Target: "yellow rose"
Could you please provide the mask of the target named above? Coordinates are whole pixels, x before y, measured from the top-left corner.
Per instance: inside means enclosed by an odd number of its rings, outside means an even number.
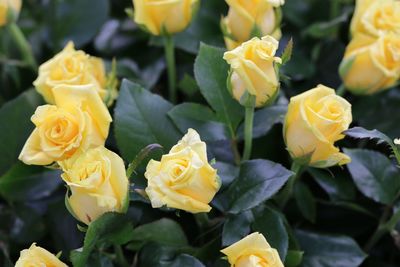
[[[266,36],[261,39],[256,37],[244,43],[235,49],[224,54],[224,59],[231,65],[230,77],[228,82],[228,86],[234,98],[243,104],[246,93],[256,97],[256,108],[265,105],[274,100],[278,93],[279,89],[279,78],[275,69],[277,63],[281,63],[281,59],[278,57],[274,57],[279,44],[277,40],[270,36]]]
[[[75,50],[73,42],[69,42],[63,50],[51,59],[44,63],[39,68],[39,74],[37,78],[33,83],[37,90],[44,98],[47,103],[54,104],[55,102],[53,93],[53,89],[59,85],[81,85],[92,84],[94,89],[105,102],[106,98],[109,102],[110,93],[114,101],[116,97],[115,91],[109,92],[106,87],[107,83],[104,64],[102,59],[90,56],[83,51],[79,50]]]
[[[152,160],[148,163],[145,175],[148,181],[148,185],[145,191],[150,199],[151,203],[154,208],[158,208],[164,206],[184,210],[193,213],[208,212],[212,209],[208,204],[213,198],[220,186],[220,181],[216,170],[208,163],[206,149],[206,144],[200,140],[200,137],[195,130],[189,129],[187,134],[170,150],[169,154],[162,156],[161,161]]]
[[[336,165],[342,165],[350,162],[350,158],[346,155],[340,152],[338,148],[334,146],[335,142],[344,138],[343,131],[347,130],[352,121],[351,104],[341,97],[336,95],[334,90],[322,85],[320,85],[315,88],[291,98],[289,104],[284,126],[284,137],[287,148],[293,159],[302,161],[310,166],[324,168]]]
[[[5,25],[10,20],[15,20],[18,16],[22,6],[22,0],[0,0],[0,27]]]
[[[257,232],[255,232],[247,236],[239,241],[224,249],[220,251],[227,256],[228,260],[232,267],[284,267],[277,250],[271,247],[263,235]]]
[[[67,265],[60,261],[57,257],[46,250],[38,246],[37,247],[35,243],[33,243],[29,249],[22,250],[20,253],[20,256],[15,265],[15,267],[24,267],[41,266],[64,267],[68,267]]]
[[[101,146],[77,154],[73,157],[59,163],[63,171],[62,178],[67,184],[71,190],[71,194],[68,198],[68,204],[73,215],[78,219],[86,224],[89,224],[105,213],[108,212],[126,212],[129,203],[129,182],[127,177],[123,160],[115,153],[106,149],[105,147]]]
[[[346,50],[339,72],[347,89],[356,94],[372,94],[394,86],[400,80],[400,35],[392,34],[387,34],[382,36],[377,39],[363,34],[358,34],[351,41]]]
[[[378,37],[387,33],[394,33],[398,35],[400,34],[400,1],[396,0],[357,0],[356,4],[356,8],[351,24],[351,32],[353,36],[359,33],[366,34],[371,36]]]
[[[153,35],[172,34],[183,31],[190,23],[199,3],[199,0],[133,0],[134,10],[134,19],[137,24],[143,27]]]
[[[38,107],[31,119],[36,127],[26,142],[19,156],[20,160],[27,164],[42,165],[47,165],[70,157],[79,149],[86,149],[92,146],[96,146],[103,145],[108,134],[110,124],[112,119],[106,107],[91,85],[75,86],[59,85],[53,89],[54,97],[56,105],[46,105]]]
[[[249,0],[245,1],[241,0],[226,0],[229,6],[229,9],[227,17],[223,18],[221,23],[224,34],[225,42],[228,50],[232,50],[244,42],[254,37],[260,37],[268,35],[271,35],[277,39],[280,39],[281,35],[280,26],[280,17],[277,13],[278,8],[284,4],[284,0]]]

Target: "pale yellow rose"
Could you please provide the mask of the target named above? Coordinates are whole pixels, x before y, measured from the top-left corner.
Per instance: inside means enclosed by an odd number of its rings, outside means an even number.
[[[154,35],[172,34],[180,32],[187,28],[190,23],[197,8],[197,5],[201,2],[198,0],[133,0],[134,10],[134,18],[136,23],[141,26]]]
[[[20,256],[15,265],[15,267],[68,267],[68,266],[59,260],[56,256],[44,249],[38,246],[34,243],[29,247],[31,248],[23,250],[20,252]]]
[[[336,165],[342,165],[350,162],[350,158],[346,155],[340,152],[338,148],[334,146],[335,142],[344,138],[343,131],[347,130],[352,121],[351,104],[341,97],[336,95],[334,90],[322,85],[320,85],[315,88],[291,98],[284,124],[284,137],[287,148],[293,159],[314,167],[324,168]]]
[[[18,16],[22,6],[22,0],[0,0],[0,27],[3,26],[8,23],[10,19],[15,20]]]
[[[284,267],[277,250],[271,247],[263,235],[257,232],[255,232],[247,236],[239,241],[224,249],[220,251],[226,255],[231,266],[232,267]]]
[[[353,36],[360,33],[369,35],[374,37],[378,37],[384,35],[388,33],[392,33],[400,35],[400,1],[396,0],[357,0],[356,4],[356,8],[351,24],[351,32]]]
[[[281,59],[278,57],[274,57],[279,44],[277,40],[270,36],[266,36],[261,39],[256,37],[242,44],[233,50],[225,53],[224,58],[230,65],[231,69],[230,74],[229,88],[234,98],[242,103],[247,93],[256,97],[256,107],[264,106],[274,100],[278,93],[279,89],[279,78],[275,69],[277,63],[281,63]]]
[[[103,145],[108,135],[109,127],[112,120],[107,108],[91,85],[72,86],[62,85],[53,88],[54,99],[56,105],[46,105],[38,107],[31,119],[36,127],[26,142],[18,158],[26,164],[41,165],[47,165],[70,157],[79,149],[86,149],[92,146],[96,146]]]
[[[42,95],[47,103],[51,104],[55,103],[53,92],[53,89],[59,85],[82,85],[91,84],[93,88],[100,96],[109,106],[116,97],[115,88],[106,89],[107,81],[104,63],[102,59],[90,56],[81,50],[75,50],[73,42],[69,42],[63,50],[39,67],[39,74],[37,78],[33,83],[38,92]]]
[[[82,151],[69,159],[59,163],[63,171],[62,178],[67,184],[71,190],[71,194],[68,198],[68,204],[73,215],[79,220],[88,225],[106,212],[126,212],[129,201],[129,181],[127,177],[123,160],[115,153],[102,146],[96,148],[92,148],[86,151]]]
[[[388,34],[381,36],[377,39],[368,35],[358,34],[351,41],[346,50],[339,72],[347,89],[353,93],[358,94],[372,94],[394,86],[400,80],[400,35],[392,34]]]
[[[394,139],[394,143],[397,145],[400,145],[400,138],[396,139]]]
[[[229,6],[228,15],[224,18],[223,18],[221,23],[224,34],[225,43],[229,51],[230,50],[234,49],[242,43],[254,37],[260,37],[270,35],[279,40],[281,36],[280,23],[280,16],[277,14],[278,8],[284,4],[284,0],[225,0]]]
[[[145,175],[148,181],[148,185],[145,191],[150,199],[151,203],[154,208],[158,208],[164,206],[184,210],[193,213],[208,212],[212,209],[208,204],[214,197],[220,186],[220,181],[216,170],[208,163],[206,149],[206,144],[200,140],[200,137],[195,130],[189,129],[187,134],[172,148],[168,154],[162,156],[161,161],[152,160],[148,163]]]

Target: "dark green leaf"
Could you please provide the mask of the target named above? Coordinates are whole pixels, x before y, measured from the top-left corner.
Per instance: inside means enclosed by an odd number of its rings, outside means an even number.
[[[293,40],[291,37],[285,48],[283,52],[281,57],[282,61],[282,65],[286,64],[291,58],[293,50]]]
[[[92,222],[89,226],[85,236],[83,247],[79,250],[72,251],[70,257],[72,263],[74,267],[84,267],[90,256],[95,247],[100,244],[105,242],[109,242],[113,244],[124,244],[128,242],[132,239],[133,228],[128,218],[124,214],[114,213],[106,213],[96,220]]]
[[[4,105],[0,108],[0,125],[4,125],[3,126],[0,132],[0,150],[2,154],[0,160],[0,175],[3,174],[18,161],[18,156],[23,146],[34,127],[34,126],[30,119],[38,105],[42,104],[42,98],[32,89],[22,94]]]
[[[125,160],[130,161],[147,145],[156,143],[162,145],[167,151],[177,142],[180,137],[179,133],[173,124],[167,116],[167,112],[173,108],[171,104],[159,96],[151,93],[134,83],[124,80],[122,83],[120,93],[115,110],[115,134],[118,146]]]
[[[228,189],[223,194],[229,212],[235,214],[239,213],[239,212],[253,208],[273,196],[286,182],[293,173],[285,168],[281,165],[267,160],[258,159],[258,160],[245,161],[241,166],[239,176]]]
[[[316,203],[315,199],[310,190],[303,182],[300,181],[295,184],[294,196],[296,201],[297,206],[299,209],[302,215],[308,220],[313,223],[315,223],[316,215]]]
[[[230,95],[226,86],[226,81],[228,74],[229,67],[223,59],[224,51],[214,47],[202,44],[194,66],[195,77],[201,92],[213,109],[216,111],[218,118],[226,124],[230,130],[231,135],[233,136],[238,125],[243,118],[243,109],[235,99]]]
[[[359,149],[345,149],[344,152],[351,157],[352,161],[347,166],[358,189],[366,196],[378,202],[385,204],[391,204],[398,196],[400,189],[400,171],[395,166],[387,157],[380,153],[375,151]]]
[[[286,257],[285,262],[285,267],[296,267],[300,265],[302,261],[304,252],[303,251],[289,250]]]
[[[132,236],[133,236],[132,243],[129,244],[129,248],[133,250],[138,250],[145,244],[151,242],[159,243],[161,245],[175,246],[178,247],[187,245],[187,239],[180,225],[171,219],[164,218],[157,221],[139,226],[134,229]]]
[[[222,246],[228,246],[240,240],[249,234],[251,230],[251,224],[254,220],[254,217],[251,211],[245,211],[234,215],[230,215],[224,224],[222,235]]]
[[[199,104],[191,103],[183,103],[171,109],[168,114],[182,133],[186,133],[189,128],[192,128],[196,130],[204,141],[213,141],[224,140],[228,139],[227,132],[225,125],[218,121],[215,114],[212,110],[205,106]]]
[[[252,230],[262,233],[272,247],[278,250],[280,257],[283,262],[286,257],[289,243],[289,239],[283,219],[281,214],[267,207],[261,213],[257,212],[253,212],[255,219],[252,225]]]
[[[171,265],[168,266],[173,267],[181,267],[185,266],[196,267],[206,267],[200,261],[192,256],[185,254],[181,254],[172,261]]]
[[[336,236],[322,235],[310,232],[302,231],[297,231],[296,233],[302,249],[304,250],[304,255],[303,262],[301,266],[306,267],[357,267],[363,262],[366,257],[366,255],[352,238],[344,236]]]

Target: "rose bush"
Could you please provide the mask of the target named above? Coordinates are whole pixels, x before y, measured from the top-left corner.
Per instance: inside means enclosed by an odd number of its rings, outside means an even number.
[[[399,0],[318,1],[238,0],[215,1],[205,0],[148,0],[22,1],[0,0],[0,266],[147,267],[183,266],[248,267],[395,267],[399,264],[400,216],[400,162],[399,93],[400,61]]]

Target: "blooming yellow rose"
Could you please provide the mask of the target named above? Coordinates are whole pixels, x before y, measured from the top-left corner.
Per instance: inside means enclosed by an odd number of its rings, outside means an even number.
[[[224,249],[220,251],[227,256],[228,260],[232,267],[284,267],[277,250],[271,247],[263,235],[257,232],[255,232],[247,236],[239,241]]]
[[[26,142],[19,156],[20,160],[27,164],[41,165],[45,165],[71,157],[78,149],[86,149],[92,146],[96,146],[103,145],[108,134],[110,124],[112,119],[106,107],[91,85],[75,86],[60,85],[52,89],[56,105],[46,105],[38,107],[31,119],[36,127]]]
[[[57,257],[46,250],[38,246],[37,247],[35,243],[33,243],[29,249],[22,250],[20,253],[20,256],[15,265],[15,267],[27,267],[40,266],[63,267],[68,267],[67,265],[60,261]]]
[[[275,69],[277,63],[281,63],[281,59],[278,57],[274,57],[279,44],[277,40],[270,36],[266,36],[261,39],[256,37],[244,43],[235,49],[224,54],[224,59],[231,65],[230,77],[228,83],[228,87],[235,99],[242,103],[247,93],[256,97],[256,108],[265,105],[274,100],[278,93],[279,89],[279,78]]]
[[[150,199],[153,207],[158,208],[164,206],[184,210],[193,213],[208,212],[212,209],[208,204],[213,198],[220,186],[220,181],[216,170],[208,163],[206,149],[206,144],[200,140],[200,137],[195,130],[189,129],[187,134],[170,150],[169,154],[162,156],[161,161],[152,160],[148,163],[145,175],[148,181],[148,185],[145,191]]]
[[[78,219],[86,224],[89,224],[105,213],[108,212],[126,212],[129,200],[129,182],[127,177],[123,160],[115,153],[106,149],[104,146],[90,149],[81,153],[77,153],[74,157],[59,163],[63,171],[62,178],[67,184],[71,190],[71,194],[68,198],[68,204],[73,215]]]
[[[172,34],[183,31],[190,23],[199,3],[199,0],[133,0],[134,10],[134,19],[137,24],[143,27],[153,35]]]
[[[351,32],[353,36],[360,33],[365,34],[376,37],[389,33],[394,33],[398,35],[400,34],[400,1],[396,0],[357,0],[356,4],[356,8],[351,24]]]
[[[340,152],[338,148],[334,146],[335,142],[344,138],[343,131],[347,130],[352,121],[351,104],[341,97],[336,95],[334,90],[322,85],[320,85],[315,88],[291,98],[285,120],[284,129],[284,137],[287,148],[293,159],[302,161],[310,166],[324,168],[336,165],[342,165],[350,162],[350,158],[346,155]],[[308,159],[308,163],[303,161]]]
[[[381,36],[377,39],[368,35],[358,34],[351,41],[346,50],[339,72],[347,89],[356,94],[371,94],[394,86],[400,79],[400,34],[388,34]]]
[[[21,9],[22,4],[22,0],[0,0],[0,27],[5,25],[9,20],[10,18],[13,19],[17,18]]]
[[[278,39],[281,37],[280,22],[280,16],[276,13],[279,7],[284,4],[284,0],[226,0],[229,6],[229,9],[227,17],[223,18],[221,23],[224,34],[225,42],[228,50],[232,50],[244,42],[254,37],[261,37],[267,35],[271,35]]]
[[[80,50],[75,50],[73,42],[69,42],[63,50],[51,59],[44,63],[39,68],[39,74],[37,78],[33,83],[39,93],[42,94],[46,102],[51,104],[55,103],[53,92],[53,89],[59,85],[81,85],[92,84],[92,87],[109,106],[117,96],[115,88],[106,88],[107,82],[104,63],[102,59],[91,56]]]

